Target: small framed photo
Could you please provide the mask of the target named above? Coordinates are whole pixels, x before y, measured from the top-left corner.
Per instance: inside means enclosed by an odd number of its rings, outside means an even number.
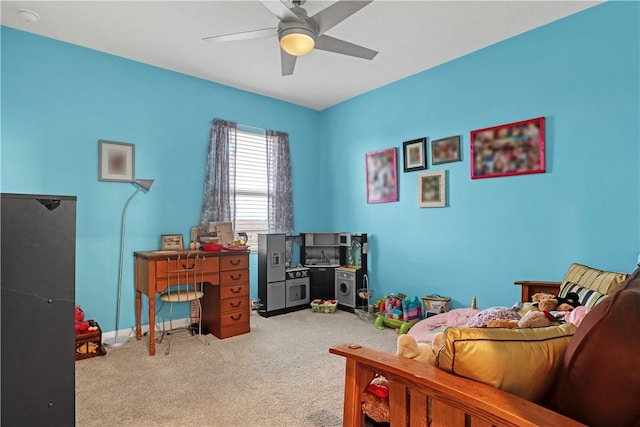
[[[374,203],[393,202],[398,200],[398,187],[397,174],[396,147],[387,149],[366,153],[366,171],[367,203]]]
[[[431,141],[431,156],[432,164],[435,165],[459,161],[461,160],[460,147],[460,136],[449,137]]]
[[[446,207],[446,174],[444,170],[429,172],[422,173],[418,175],[418,207]]]
[[[99,140],[99,181],[133,182],[135,178],[134,167],[134,162],[135,148],[134,144],[101,140]]]
[[[426,169],[427,166],[426,161],[426,138],[414,139],[416,140],[407,141],[403,143],[404,161],[404,172],[408,172],[417,170]]]
[[[471,131],[471,179],[497,177],[515,175],[541,173],[545,172],[544,116],[523,121]]]
[[[161,237],[161,250],[184,250],[183,238],[183,234],[162,234]]]

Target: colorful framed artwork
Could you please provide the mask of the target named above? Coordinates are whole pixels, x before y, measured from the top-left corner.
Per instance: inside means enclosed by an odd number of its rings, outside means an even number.
[[[135,178],[134,167],[134,160],[135,148],[134,144],[109,141],[103,140],[99,140],[99,151],[98,155],[99,163],[99,181],[133,182]]]
[[[398,200],[397,159],[397,151],[395,147],[387,149],[366,153],[366,174],[367,196],[367,203],[373,203],[392,202]]]
[[[459,161],[461,160],[460,143],[460,136],[449,137],[431,141],[431,155],[432,165],[436,165]]]
[[[416,140],[407,141],[403,143],[404,165],[404,172],[408,172],[417,170],[426,169],[427,165],[426,160],[426,138],[414,139]]]
[[[418,175],[418,207],[446,207],[446,174],[444,170],[429,172],[422,173]]]
[[[544,122],[544,117],[540,117],[523,121],[472,131],[470,136],[471,144],[471,178],[476,179],[526,174],[545,173]]]
[[[183,238],[183,234],[162,234],[161,237],[161,250],[184,250]]]

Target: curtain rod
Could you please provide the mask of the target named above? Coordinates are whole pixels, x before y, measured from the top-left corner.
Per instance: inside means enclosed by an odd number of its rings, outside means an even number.
[[[237,125],[239,128],[252,129],[261,131],[262,133],[266,133],[266,129],[248,125],[247,125],[239,123]]]

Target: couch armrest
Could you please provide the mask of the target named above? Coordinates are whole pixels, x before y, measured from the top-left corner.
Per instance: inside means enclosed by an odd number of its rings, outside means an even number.
[[[516,281],[513,285],[518,285],[522,287],[521,290],[521,302],[530,302],[533,294],[540,292],[544,292],[549,293],[557,296],[560,290],[561,282],[549,281]]]
[[[571,419],[514,395],[484,384],[450,374],[431,365],[388,353],[350,344],[342,344],[330,348],[329,352],[346,358],[343,421],[343,426],[350,427],[362,426],[363,418],[361,407],[361,396],[366,387],[376,373],[385,376],[389,383],[389,405],[391,426],[424,427],[431,425],[462,426],[466,425],[491,426],[565,426],[570,427],[583,425]]]

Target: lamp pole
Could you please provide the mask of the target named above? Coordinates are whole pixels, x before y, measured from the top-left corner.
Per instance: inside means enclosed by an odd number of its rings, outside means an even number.
[[[117,290],[117,299],[116,314],[115,333],[114,337],[103,340],[104,345],[108,347],[118,347],[127,343],[129,339],[129,336],[119,336],[119,322],[121,298],[122,276],[123,266],[124,248],[126,225],[126,212],[130,203],[137,194],[142,190],[149,191],[155,180],[135,180],[134,183],[137,187],[136,191],[131,195],[125,204],[122,214],[121,227],[120,250]]]

